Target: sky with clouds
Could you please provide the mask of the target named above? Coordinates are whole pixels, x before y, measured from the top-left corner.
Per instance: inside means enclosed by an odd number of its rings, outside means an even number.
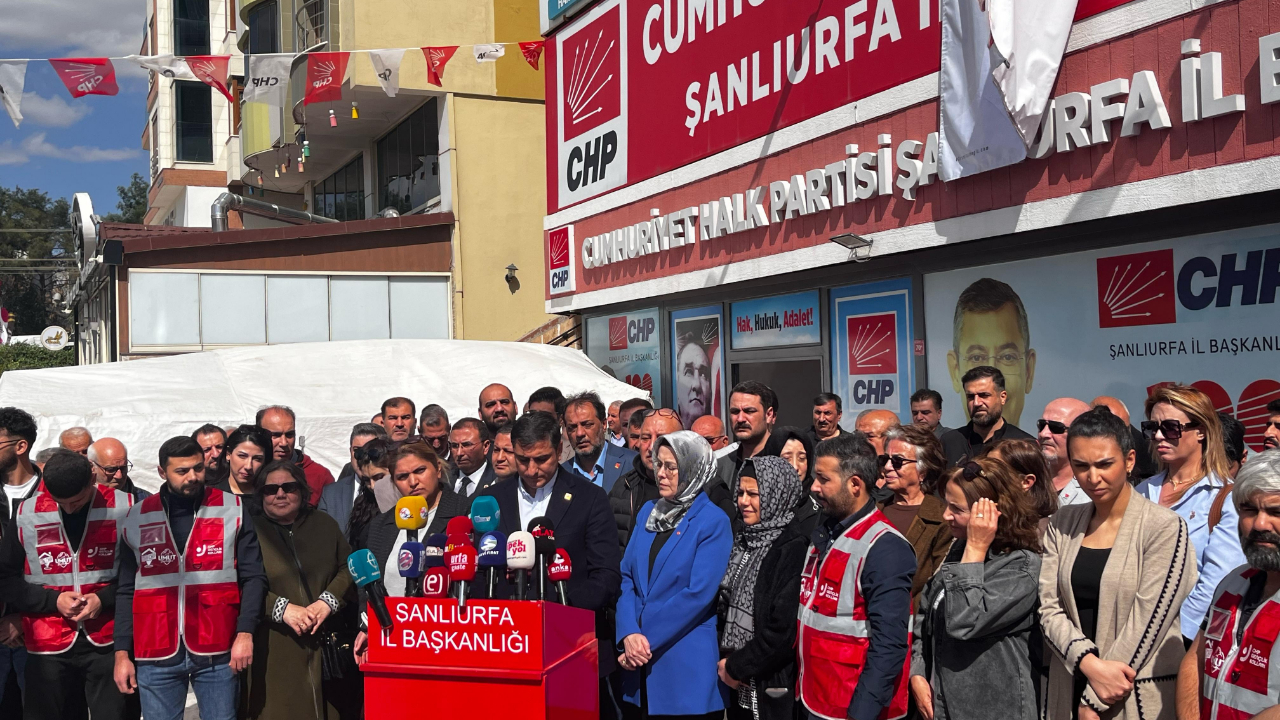
[[[132,172],[148,175],[148,157],[140,144],[146,121],[146,74],[131,63],[115,62],[120,93],[115,97],[93,96],[73,100],[48,62],[34,61],[28,64],[22,110],[24,121],[17,130],[0,108],[0,186],[39,189],[54,197],[67,197],[76,192],[89,192],[99,215],[115,210],[118,185],[126,184]],[[137,53],[142,44],[147,0],[0,0],[0,58],[25,58],[122,56]]]

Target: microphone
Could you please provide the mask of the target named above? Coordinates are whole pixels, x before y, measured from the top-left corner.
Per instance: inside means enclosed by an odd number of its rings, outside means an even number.
[[[402,546],[398,556],[398,566],[401,577],[405,579],[405,597],[413,598],[422,597],[421,584],[425,548],[422,543],[415,541],[407,541]]]
[[[568,553],[563,549],[556,549],[555,559],[548,568],[549,579],[555,583],[560,603],[568,606],[565,582],[569,580],[572,570],[572,566]]]
[[[501,515],[496,498],[487,495],[476,497],[473,502],[470,513],[470,518],[474,531],[481,534],[496,531],[499,526]]]
[[[467,536],[462,534],[454,534],[452,533],[448,535],[445,547],[445,553],[446,557],[453,552],[463,546],[471,546],[471,542]]]
[[[347,564],[350,573],[358,587],[366,589],[369,604],[373,607],[374,613],[380,626],[385,630],[390,630],[393,626],[392,618],[386,606],[386,592],[381,580],[382,576],[377,560],[369,550],[365,549],[353,553],[348,557]]]
[[[455,583],[455,593],[460,607],[465,607],[465,602],[468,594],[469,582],[475,578],[477,554],[474,548],[465,543],[446,555],[449,580]]]
[[[448,573],[443,564],[443,556],[440,556],[441,566],[427,567],[423,576],[423,592],[422,597],[433,598],[443,598],[448,596]]]
[[[506,543],[506,563],[508,568],[514,572],[516,580],[516,600],[526,600],[526,571],[534,567],[534,539],[530,533],[522,531],[512,532]]]
[[[444,567],[444,546],[449,543],[445,538],[443,533],[437,533],[427,539],[426,549],[422,555],[423,566],[431,568],[436,567]]]
[[[418,541],[418,531],[426,526],[429,512],[425,500],[417,496],[406,496],[397,501],[395,509],[395,518],[397,528],[405,530],[408,540]]]
[[[506,567],[506,535],[499,531],[492,531],[484,534],[480,539],[477,566],[486,568],[487,590],[486,598],[492,599],[494,595],[497,569]]]
[[[554,559],[556,549],[554,537],[554,526],[549,519],[544,516],[532,518],[528,526],[528,532],[533,536],[538,567],[537,572],[538,588],[539,592],[538,600],[547,600],[546,585],[547,562]]]
[[[446,528],[447,535],[451,538],[456,535],[463,535],[469,545],[472,541],[473,526],[471,520],[465,516],[456,516],[448,521]]]

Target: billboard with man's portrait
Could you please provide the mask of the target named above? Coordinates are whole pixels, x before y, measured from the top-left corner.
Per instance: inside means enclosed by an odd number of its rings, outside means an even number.
[[[706,307],[672,311],[671,316],[672,327],[671,336],[673,367],[673,387],[675,395],[675,409],[679,415],[684,428],[688,429],[697,418],[707,414],[724,418],[724,379],[722,309],[720,304]]]

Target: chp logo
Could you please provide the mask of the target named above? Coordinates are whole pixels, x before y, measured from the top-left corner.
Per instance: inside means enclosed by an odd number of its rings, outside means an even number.
[[[1172,249],[1161,250],[1097,259],[1097,279],[1099,322],[1099,328],[1112,328],[1176,323],[1177,319],[1175,296],[1174,257]]]
[[[609,351],[627,350],[631,343],[641,344],[648,343],[653,339],[656,331],[656,321],[651,317],[633,317],[623,316],[609,318]]]
[[[888,312],[847,317],[847,348],[851,395],[854,402],[860,405],[886,406],[895,398],[896,382],[898,370],[897,312]]]
[[[555,296],[570,293],[576,291],[576,273],[573,258],[573,226],[567,226],[553,230],[548,233],[547,240],[548,295]]]
[[[628,108],[626,13],[621,0],[613,0],[585,13],[567,29],[557,34],[555,55],[557,95],[558,174],[559,208],[625,185],[627,179],[627,130]]]

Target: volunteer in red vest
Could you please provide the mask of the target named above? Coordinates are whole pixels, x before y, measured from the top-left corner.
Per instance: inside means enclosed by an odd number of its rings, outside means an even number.
[[[1226,574],[1217,586],[1209,610],[1194,643],[1183,660],[1178,676],[1177,697],[1177,720],[1247,720],[1251,718],[1280,718],[1280,591],[1280,450],[1274,449],[1252,456],[1237,475],[1232,497],[1239,516],[1239,533],[1247,563]]]
[[[167,441],[160,447],[158,470],[164,481],[159,493],[135,505],[121,524],[120,581],[116,599],[114,680],[121,693],[139,693],[143,718],[163,720],[182,718],[189,687],[195,694],[201,720],[235,720],[239,693],[238,674],[250,667],[253,654],[253,632],[262,615],[268,583],[255,530],[240,497],[206,486],[203,452],[195,440],[182,435]]]
[[[826,521],[815,529],[802,577],[799,616],[799,697],[811,719],[894,720],[907,715],[912,580],[917,566],[913,548],[877,508],[868,491],[881,474],[874,449],[862,433],[852,433],[820,442],[815,450],[814,479],[811,489],[824,509]]]
[[[22,613],[23,635],[28,653],[25,678],[31,691],[25,697],[24,716],[28,720],[55,720],[82,715],[84,706],[92,709],[94,720],[119,720],[124,715],[125,699],[112,682],[112,629],[118,565],[117,539],[119,527],[133,502],[129,495],[96,483],[92,466],[83,455],[62,449],[46,462],[43,484],[36,493],[21,503],[0,545],[0,592],[11,609]]]

